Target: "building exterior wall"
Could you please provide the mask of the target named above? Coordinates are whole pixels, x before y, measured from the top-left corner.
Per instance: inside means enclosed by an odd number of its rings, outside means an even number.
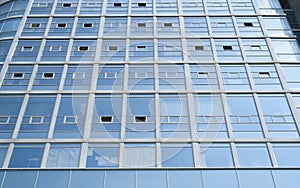
[[[0,2],[0,168],[1,188],[23,187],[30,188],[124,187],[128,188],[167,187],[194,187],[213,188],[218,187],[243,188],[253,187],[270,188],[297,188],[300,175],[300,144],[299,140],[300,118],[300,52],[297,40],[278,0],[152,0],[140,1],[132,0],[14,0]]]

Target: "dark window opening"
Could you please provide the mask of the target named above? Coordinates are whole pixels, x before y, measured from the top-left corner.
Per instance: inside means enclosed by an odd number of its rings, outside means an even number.
[[[111,117],[113,116],[101,116],[101,118],[100,118],[102,123],[111,123],[113,118]]]
[[[121,7],[122,5],[122,3],[114,3],[114,7]]]
[[[227,46],[223,46],[223,50],[233,50],[232,46],[229,46],[225,45]]]
[[[244,26],[247,27],[253,27],[253,23],[251,22],[244,22]]]
[[[72,3],[63,3],[62,6],[68,8],[72,6]]]
[[[138,7],[146,7],[146,3],[138,3]]]
[[[146,116],[135,116],[135,122],[138,123],[145,123],[146,121]]]

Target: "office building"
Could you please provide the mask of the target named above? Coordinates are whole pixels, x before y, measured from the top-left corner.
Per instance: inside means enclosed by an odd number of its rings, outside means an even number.
[[[274,0],[0,0],[0,167],[0,188],[114,188],[118,187],[129,188],[195,188],[298,188],[300,173],[300,52],[296,36],[293,32],[283,8],[284,1]]]

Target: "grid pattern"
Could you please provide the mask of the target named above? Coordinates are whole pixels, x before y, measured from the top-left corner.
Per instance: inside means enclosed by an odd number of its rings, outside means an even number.
[[[10,6],[0,22],[0,48],[4,53],[0,55],[1,65],[0,102],[4,108],[0,111],[2,163],[2,168],[151,168],[155,167],[176,168],[180,167],[209,168],[257,168],[300,167],[297,158],[299,151],[299,104],[300,80],[298,75],[300,52],[298,45],[278,1],[252,0],[239,1],[233,0],[173,1],[116,1],[110,0],[98,1],[74,0],[66,2],[61,0],[31,0],[27,1],[12,1],[1,5]],[[25,11],[12,9],[21,2]],[[2,28],[9,23],[16,25],[8,31]],[[221,162],[214,158],[221,155],[227,157]],[[250,151],[259,157],[244,155]],[[60,159],[58,153],[62,153],[68,157]],[[292,162],[286,160],[294,156]],[[18,161],[21,155],[24,160]]]

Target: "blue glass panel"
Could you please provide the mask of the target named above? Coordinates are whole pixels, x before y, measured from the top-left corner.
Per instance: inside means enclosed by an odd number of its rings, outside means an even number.
[[[89,171],[83,170],[85,171],[72,171],[71,179],[69,188],[82,188],[86,187],[91,188],[103,188],[104,186],[104,171]]]
[[[203,171],[203,177],[204,187],[207,188],[220,188],[218,187],[238,188],[238,183],[237,179],[236,172],[232,170],[231,171],[227,170],[214,170],[210,171]]]
[[[165,167],[193,167],[194,165],[193,159],[192,148],[191,147],[187,147],[176,145],[170,145],[172,144],[166,146],[162,146],[162,166]]]
[[[135,187],[136,178],[135,175],[135,171],[107,171],[106,176],[106,188],[115,188],[119,187],[126,188],[131,188]]]
[[[240,188],[275,188],[271,174],[271,172],[269,171],[251,170],[245,170],[241,171],[238,171],[238,175],[240,186]]]
[[[36,177],[36,171],[7,171],[3,184],[1,188],[33,188],[34,186],[35,181]],[[42,187],[45,188],[47,187]]]
[[[68,188],[69,176],[70,171],[40,171],[38,177],[36,188]],[[31,188],[34,186],[30,187]]]
[[[168,171],[168,176],[169,184],[168,188],[180,188],[184,187],[193,188],[202,188],[202,182],[201,171],[189,170],[182,170],[178,171]]]
[[[273,177],[275,182],[276,188],[299,188],[299,183],[300,171],[298,170],[274,170],[273,173]]]
[[[150,170],[148,171],[137,171],[137,187],[140,188],[154,188],[152,187],[159,188],[163,188],[167,187],[167,182],[166,171],[161,171],[163,170],[158,171],[154,171]]]
[[[43,145],[37,145],[31,144],[33,145],[20,144],[16,144],[12,154],[9,166],[9,168],[25,168],[40,167],[40,166],[42,159],[44,149]]]

